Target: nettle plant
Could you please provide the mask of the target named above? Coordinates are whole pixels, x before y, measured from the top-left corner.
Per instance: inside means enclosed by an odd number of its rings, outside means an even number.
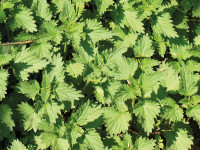
[[[181,150],[187,150],[199,145],[200,107],[200,92],[199,88],[200,82],[200,4],[199,0],[73,0],[1,0],[0,5],[0,86],[0,149],[21,150],[47,149],[58,150],[76,149],[85,150],[150,150],[154,149]]]

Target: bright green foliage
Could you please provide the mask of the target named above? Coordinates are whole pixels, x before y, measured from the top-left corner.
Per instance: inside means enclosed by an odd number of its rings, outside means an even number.
[[[12,140],[12,144],[10,148],[7,149],[9,150],[27,150],[27,149],[23,143],[21,143],[18,139],[13,141]]]
[[[165,64],[163,63],[158,70],[159,71],[161,72],[161,84],[162,86],[167,88],[167,91],[171,91],[174,90],[174,91],[179,89],[180,80],[177,72],[170,66],[167,65],[169,64]]]
[[[84,67],[84,65],[80,63],[71,63],[67,65],[66,68],[66,72],[70,73],[68,74],[76,78],[83,73]]]
[[[6,65],[12,60],[12,56],[8,54],[2,54],[4,55],[0,55],[0,66]]]
[[[127,130],[129,125],[128,121],[129,122],[131,118],[128,112],[122,112],[115,110],[117,109],[109,108],[111,109],[106,109],[104,113],[105,123],[106,129],[108,133],[112,136],[113,134],[116,135],[121,133],[122,132],[128,131]]]
[[[28,131],[32,129],[35,131],[37,130],[37,127],[40,120],[39,119],[38,115],[35,111],[34,108],[27,103],[24,103],[24,102],[20,104],[19,103],[18,108],[19,112],[22,114],[23,118],[23,123],[24,129]]]
[[[180,92],[181,95],[190,96],[194,95],[197,92],[198,88],[197,83],[199,79],[199,76],[195,74],[194,74],[185,66],[186,65],[182,63],[181,75],[180,73],[180,75],[182,80],[179,92]]]
[[[50,11],[49,6],[46,0],[35,0],[32,6],[32,7],[36,14],[38,16],[45,20],[50,20],[52,16]]]
[[[1,104],[0,107],[0,140],[1,140],[9,135],[9,132],[13,130],[13,128],[15,125],[15,124],[12,118],[13,113],[11,109],[8,105]]]
[[[136,46],[134,48],[134,53],[136,57],[151,57],[153,55],[154,51],[152,47],[152,42],[149,37],[148,35],[144,35],[144,36],[140,38],[137,42]]]
[[[164,105],[161,110],[162,117],[166,119],[167,120],[177,122],[182,120],[183,118],[183,111],[180,107],[174,100],[170,98],[167,98],[161,101],[163,102],[160,102]]]
[[[155,145],[155,141],[140,137],[136,140],[136,141],[134,145],[136,150],[153,150]]]
[[[156,117],[157,117],[160,112],[160,105],[159,107],[158,103],[145,100],[143,102],[136,104],[134,111],[135,115],[139,117],[141,120],[141,124],[144,129],[144,130],[147,134],[148,136],[151,131],[152,133],[153,126],[155,122]]]
[[[73,87],[70,86],[65,83],[58,83],[58,85],[56,85],[55,90],[56,96],[59,101],[70,101],[79,100],[79,97],[83,97],[82,96],[80,93],[80,91],[76,91]]]
[[[112,33],[104,28],[103,28],[101,24],[95,20],[86,20],[86,26],[84,30],[89,37],[92,41],[94,43],[98,42],[98,41],[111,38],[113,35]]]
[[[139,64],[135,61],[137,60],[132,59],[120,58],[119,61],[116,62],[116,71],[113,76],[117,79],[121,80],[125,80],[130,78],[128,77],[132,77],[137,69],[138,65]]]
[[[174,127],[175,131],[170,131],[165,133],[165,136],[168,142],[167,143],[167,149],[172,150],[177,150],[181,149],[183,150],[187,150],[191,148],[191,144],[194,142],[192,142],[193,138],[188,132],[187,128],[183,127],[181,127],[183,126],[178,124]]]
[[[5,98],[5,96],[7,88],[7,79],[9,75],[7,71],[3,69],[0,69],[0,84],[1,82],[0,89],[0,101],[3,99],[1,98]]]
[[[158,83],[159,79],[160,81],[161,75],[156,72],[147,72],[145,73],[140,76],[141,86],[144,96],[145,97],[150,97],[152,92],[154,91],[156,93],[159,86],[159,81]],[[150,81],[152,82],[149,82]]]
[[[195,149],[199,141],[200,113],[200,35],[200,4],[198,0],[75,0],[1,0],[0,5],[0,139],[0,149],[23,150],[44,149],[61,150],[154,150],[152,149],[182,150]]]
[[[199,121],[200,115],[200,110],[199,112],[200,108],[200,105],[195,105],[197,106],[193,106],[189,108],[188,108],[186,112],[188,117],[192,117],[196,122],[197,120],[197,122],[200,127],[200,119]]]
[[[40,59],[35,56],[33,52],[30,52],[26,50],[20,52],[15,56],[14,60],[14,64],[13,66],[15,74],[18,79],[24,80],[28,80],[29,74],[29,73],[33,73],[37,72],[47,66],[48,62],[44,60]]]
[[[39,83],[35,80],[32,80],[28,82],[26,81],[20,82],[16,87],[16,91],[19,93],[25,94],[28,98],[30,98],[34,100],[36,95],[39,94],[40,87]]]
[[[156,16],[155,20],[153,20],[152,25],[153,31],[158,34],[163,34],[164,36],[171,37],[173,38],[178,37],[177,33],[174,28],[172,22],[171,17],[169,13],[161,13],[163,14],[158,14],[160,15]]]
[[[21,27],[25,29],[30,32],[38,31],[37,30],[37,26],[36,28],[35,20],[33,18],[32,13],[28,8],[22,7],[20,7],[15,10],[15,14],[11,19],[10,17],[9,24],[12,30],[14,30]]]
[[[100,150],[104,150],[104,148],[103,144],[101,140],[101,138],[98,133],[94,130],[90,130],[92,131],[87,131],[84,136],[83,145],[82,143],[80,147],[81,149],[85,149]]]
[[[77,123],[77,124],[82,126],[88,124],[86,123],[91,122],[97,119],[102,115],[102,111],[100,107],[95,107],[95,104],[93,107],[92,104],[91,105],[89,101],[88,101],[82,105],[71,117],[72,122]]]

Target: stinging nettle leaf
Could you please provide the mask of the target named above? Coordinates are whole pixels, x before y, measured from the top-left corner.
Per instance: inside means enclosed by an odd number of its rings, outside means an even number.
[[[130,114],[127,112],[121,112],[116,109],[112,108],[109,108],[105,110],[104,115],[104,119],[106,120],[104,120],[106,128],[106,130],[111,136],[119,134],[122,132],[126,132],[124,131],[128,130],[129,124],[129,122],[131,118]]]

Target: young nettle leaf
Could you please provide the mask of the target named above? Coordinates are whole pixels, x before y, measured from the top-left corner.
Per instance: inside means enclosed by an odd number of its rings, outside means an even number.
[[[11,109],[8,105],[4,104],[0,104],[0,141],[5,137],[7,137],[10,131],[13,131],[13,126],[14,128],[15,124],[12,118],[13,113]]]
[[[140,79],[141,87],[145,98],[146,97],[150,97],[152,92],[154,91],[156,94],[159,87],[160,84],[159,81],[161,79],[161,75],[159,74],[157,73],[159,72],[147,72],[143,73],[140,77]]]
[[[165,36],[170,38],[171,37],[173,38],[178,37],[177,33],[173,27],[173,23],[171,19],[171,17],[169,13],[161,13],[152,20],[152,27],[154,32],[158,34],[163,34]]]
[[[153,119],[156,119],[160,112],[160,107],[158,103],[156,102],[145,100],[144,101],[137,103],[134,108],[134,111],[133,111],[137,117],[138,116],[141,119],[141,123],[144,130],[147,134],[148,136],[151,133],[154,126],[155,120]]]
[[[56,96],[56,97],[58,100],[59,101],[69,101],[73,103],[74,100],[79,100],[82,96],[81,92],[76,90],[76,89],[71,86],[67,85],[69,84],[63,83],[58,83],[54,88]]]
[[[58,118],[58,115],[61,115],[61,111],[59,111],[63,108],[56,103],[54,102],[50,103],[48,102],[44,104],[43,104],[41,109],[38,111],[38,115],[42,117],[43,116],[47,115],[49,119],[50,122],[52,123],[56,123],[56,119]]]
[[[28,82],[26,81],[21,82],[18,84],[17,85],[15,88],[15,90],[19,93],[25,94],[27,97],[32,99],[35,100],[35,96],[38,94],[39,94],[40,87],[39,83],[35,80],[32,80]]]
[[[150,139],[152,140],[150,140],[146,138],[142,138],[140,135],[139,139],[138,137],[134,145],[134,146],[136,150],[154,150],[155,146],[156,145],[154,140]]]
[[[33,0],[32,8],[36,14],[38,16],[45,20],[51,20],[52,15],[50,9],[49,10],[49,5],[46,0],[35,0],[34,2]]]
[[[200,128],[200,105],[195,105],[197,106],[193,106],[187,109],[186,113],[188,117],[192,117],[196,122],[197,120],[197,122]]]
[[[133,50],[136,57],[151,57],[154,53],[154,49],[152,47],[152,41],[149,37],[148,35],[145,35],[143,36],[138,40],[136,45]]]
[[[191,50],[191,46],[189,45],[180,46],[176,45],[172,45],[172,47],[170,49],[170,53],[173,58],[177,58],[178,60],[181,59],[186,60],[186,59],[191,57],[192,55],[189,50],[190,48]]]
[[[37,58],[37,57],[33,51],[32,52],[25,50],[24,51],[18,52],[14,59],[13,70],[14,68],[15,76],[19,79],[24,80],[28,80],[29,75],[30,77],[29,73],[33,73],[37,72],[42,69],[46,67],[48,63],[46,60],[41,59]]]
[[[129,113],[127,112],[120,112],[120,111],[116,109],[111,107],[112,108],[109,108],[105,109],[104,114],[104,120],[106,128],[106,130],[111,136],[119,134],[122,132],[123,132],[127,131],[129,126],[129,122],[131,119],[131,117]]]
[[[5,96],[7,88],[7,79],[9,75],[7,71],[8,70],[0,69],[0,102],[4,97],[5,99]]]
[[[97,4],[97,9],[100,15],[104,14],[107,10],[109,7],[110,6],[112,6],[114,2],[113,0],[95,0],[96,6]]]
[[[43,42],[46,41],[51,41],[55,42],[55,45],[61,44],[60,43],[62,39],[62,31],[57,28],[57,22],[52,20],[48,21],[45,21],[41,26],[41,28],[38,34],[39,38],[38,40]]]
[[[80,144],[80,149],[87,148],[87,149],[98,150],[104,150],[104,146],[102,140],[101,142],[101,138],[100,135],[94,130],[90,130],[92,131],[87,131],[84,136],[83,138],[84,140],[83,139],[83,144]]]
[[[9,62],[12,60],[13,57],[9,54],[0,54],[0,66],[6,65],[10,63]]]
[[[122,57],[121,58],[120,57],[116,63],[116,71],[115,69],[113,74],[114,78],[118,79],[119,80],[126,80],[133,76],[138,67],[138,64],[136,60],[134,59]]]
[[[13,140],[11,144],[12,144],[9,149],[8,147],[8,150],[28,150],[24,144],[17,139],[18,140]]]
[[[174,100],[170,98],[167,98],[161,101],[161,103],[165,105],[161,108],[161,116],[165,119],[170,121],[170,122],[174,121],[172,122],[177,122],[182,120],[183,118],[183,110]]]
[[[98,20],[88,20],[90,19],[86,20],[86,26],[84,28],[84,32],[89,36],[90,40],[92,40],[93,43],[95,43],[101,40],[103,40],[111,38],[113,35],[113,33],[112,32],[107,30],[106,28],[102,27],[101,23],[99,22],[96,21]]]
[[[187,67],[183,62],[182,65],[180,76],[181,78],[181,83],[179,91],[180,94],[186,96],[191,96],[195,94],[198,90],[197,81],[198,83],[199,77],[197,74],[193,74]]]
[[[4,11],[2,10],[0,10],[0,23],[1,23],[6,19],[6,15]]]
[[[71,63],[67,65],[66,66],[66,72],[68,72],[70,76],[77,78],[80,74],[81,76],[84,70],[84,64],[80,63]]]
[[[40,119],[37,113],[36,112],[36,111],[32,106],[27,103],[22,102],[22,103],[18,105],[18,110],[23,117],[22,122],[23,120],[24,129],[28,131],[30,131],[32,129],[35,131],[37,131],[38,125],[40,121]]]
[[[191,145],[193,144],[193,137],[188,132],[187,128],[183,127],[182,125],[176,124],[175,126],[175,130],[173,131],[169,131],[165,133],[165,135],[167,142],[167,146],[166,148],[170,150],[177,150],[181,149],[182,150],[186,150],[191,149]]]
[[[86,125],[86,124],[95,120],[101,116],[103,112],[103,111],[100,106],[97,106],[91,103],[90,105],[90,101],[88,101],[86,102],[80,106],[80,107],[77,111],[73,113],[70,120],[74,123],[76,123],[81,126]]]
[[[29,48],[29,51],[31,51],[37,54],[38,57],[39,55],[39,58],[45,58],[49,59],[50,58],[52,54],[51,53],[52,46],[49,42],[45,42],[43,43],[36,43],[32,44]]]
[[[32,15],[32,11],[29,9],[25,7],[19,7],[14,11],[14,15],[8,20],[8,23],[11,29],[14,30],[18,28],[23,28],[27,31],[32,32],[37,31],[37,27],[35,23],[35,21]]]
[[[163,63],[159,66],[161,67],[157,70],[160,72],[161,76],[161,84],[162,86],[167,88],[167,91],[174,91],[179,89],[180,79],[177,72],[170,66],[167,64]]]

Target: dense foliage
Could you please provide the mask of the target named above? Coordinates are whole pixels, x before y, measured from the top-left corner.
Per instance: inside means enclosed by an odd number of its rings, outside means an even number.
[[[62,0],[1,0],[0,5],[0,123],[0,149],[21,150],[47,149],[58,150],[65,150],[69,149],[76,150],[143,150],[161,149],[174,150],[187,150],[199,145],[200,131],[200,75],[200,0]]]

